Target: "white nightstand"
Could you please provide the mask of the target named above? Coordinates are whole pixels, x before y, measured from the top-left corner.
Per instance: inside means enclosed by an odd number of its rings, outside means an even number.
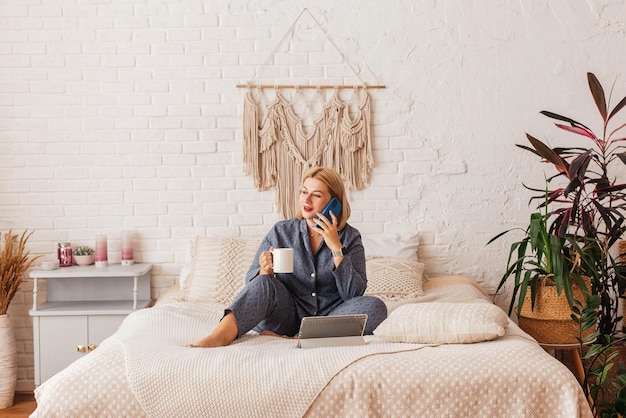
[[[35,385],[39,385],[74,361],[93,350],[107,337],[114,333],[127,315],[137,309],[147,306],[150,301],[150,272],[153,264],[140,263],[128,266],[113,265],[103,268],[93,266],[80,266],[62,267],[56,270],[35,270],[30,272],[30,276],[33,280],[33,308],[29,312],[33,319],[33,330]],[[40,279],[46,279],[47,301],[41,304],[37,304],[38,285]]]

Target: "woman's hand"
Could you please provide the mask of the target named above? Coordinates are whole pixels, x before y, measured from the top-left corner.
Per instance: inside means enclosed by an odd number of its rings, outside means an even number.
[[[337,227],[338,222],[337,218],[331,210],[330,215],[332,219],[329,219],[320,213],[317,213],[320,219],[313,221],[320,227],[316,229],[322,236],[327,246],[333,251],[337,251],[342,248],[342,244],[339,238]]]
[[[260,272],[261,275],[274,275],[273,268],[273,257],[272,252],[275,247],[271,246],[269,251],[264,251],[260,254],[259,258]]]

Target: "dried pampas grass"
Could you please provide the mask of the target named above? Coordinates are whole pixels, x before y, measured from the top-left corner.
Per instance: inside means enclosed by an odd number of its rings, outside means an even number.
[[[26,273],[33,262],[42,255],[33,258],[29,258],[30,251],[26,251],[26,243],[33,232],[28,233],[24,231],[17,242],[18,235],[13,235],[11,230],[3,235],[4,238],[3,247],[0,253],[0,315],[6,314],[10,303],[18,289]]]

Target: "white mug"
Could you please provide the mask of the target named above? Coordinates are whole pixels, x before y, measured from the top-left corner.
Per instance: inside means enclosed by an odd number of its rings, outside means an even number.
[[[293,273],[293,248],[276,248],[271,251],[273,256],[273,269],[274,273]]]

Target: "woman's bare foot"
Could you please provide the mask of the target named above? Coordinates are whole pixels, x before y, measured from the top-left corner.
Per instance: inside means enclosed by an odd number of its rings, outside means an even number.
[[[229,311],[222,319],[215,329],[206,337],[196,343],[188,345],[187,347],[196,348],[202,348],[221,347],[230,345],[234,341],[238,334],[238,327],[233,312]]]
[[[298,337],[296,336],[292,337],[284,335],[280,335],[272,331],[268,330],[264,330],[258,335],[272,336],[284,338],[289,339],[294,339]]]
[[[222,336],[216,335],[210,334],[210,335],[197,342],[193,344],[188,345],[188,347],[195,348],[205,348],[218,347],[227,346],[233,341],[226,338],[220,337]]]

